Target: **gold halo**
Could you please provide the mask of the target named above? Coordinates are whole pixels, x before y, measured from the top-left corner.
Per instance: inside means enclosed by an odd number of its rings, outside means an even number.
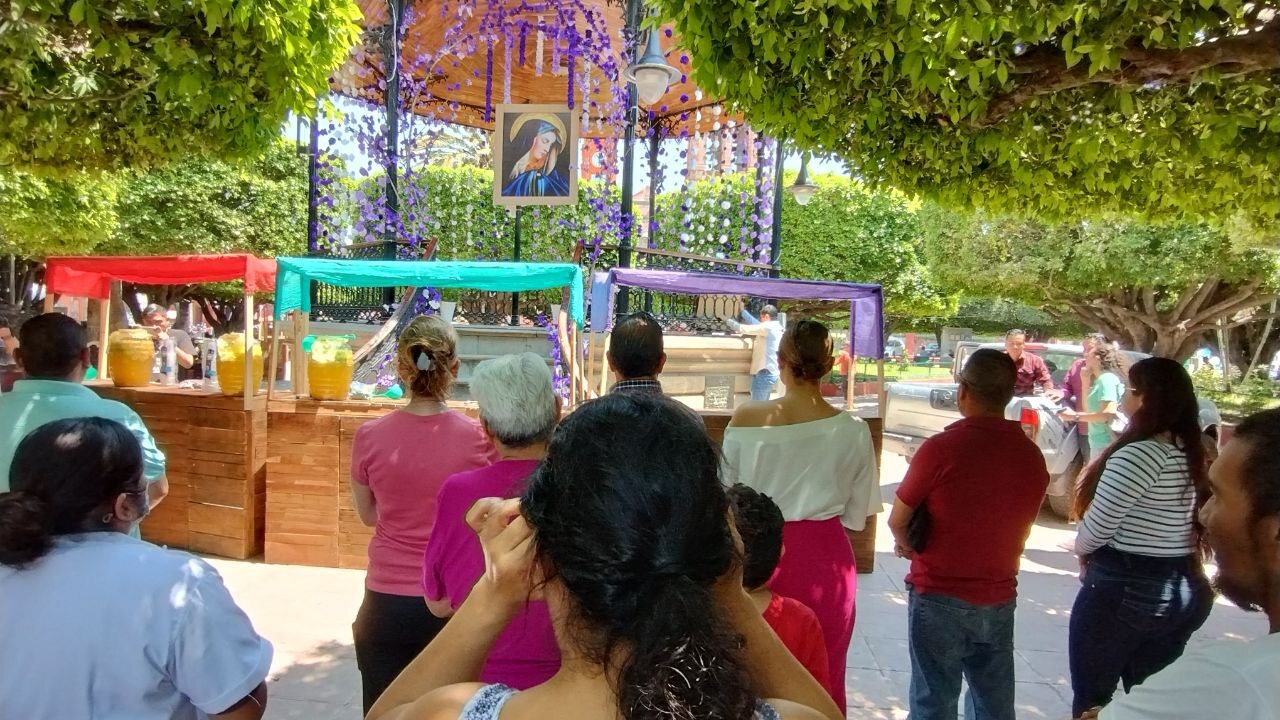
[[[518,133],[525,123],[530,120],[540,120],[552,125],[559,132],[562,144],[568,141],[566,129],[562,121],[554,113],[522,113],[513,124],[509,132],[509,141],[514,141]]]

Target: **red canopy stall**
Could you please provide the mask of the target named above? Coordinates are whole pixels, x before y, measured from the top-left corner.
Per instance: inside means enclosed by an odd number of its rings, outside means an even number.
[[[246,326],[244,400],[205,390],[153,384],[147,387],[125,388],[101,380],[86,384],[102,397],[122,402],[137,412],[166,456],[169,494],[142,523],[143,538],[159,544],[235,558],[253,557],[262,553],[265,521],[265,468],[268,444],[266,397],[254,393],[261,378],[252,377],[254,293],[275,290],[276,262],[242,254],[131,257],[105,256],[50,257],[46,261],[46,310],[53,310],[56,296],[92,298],[101,302],[100,357],[106,361],[112,284],[119,281],[150,285],[172,285],[243,280]],[[110,369],[100,361],[104,379]]]
[[[46,259],[45,284],[46,288],[45,311],[52,311],[58,294],[92,298],[103,302],[99,352],[102,378],[108,378],[106,364],[109,324],[105,319],[109,317],[108,306],[112,283],[118,281],[152,285],[172,285],[243,280],[246,324],[245,341],[245,357],[251,359],[253,303],[253,293],[260,291],[273,291],[275,287],[276,262],[271,259],[261,259],[249,254],[229,254],[150,256],[54,256]],[[245,388],[256,388],[259,384],[251,378],[252,362],[245,362]],[[253,393],[245,392],[245,410],[250,409]]]

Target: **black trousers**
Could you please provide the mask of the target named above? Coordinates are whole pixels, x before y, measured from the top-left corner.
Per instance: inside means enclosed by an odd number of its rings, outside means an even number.
[[[380,593],[366,589],[363,601],[353,625],[353,631],[357,664],[362,677],[363,707],[366,715],[383,692],[400,673],[430,642],[442,629],[446,621],[431,614],[422,596],[405,596]]]

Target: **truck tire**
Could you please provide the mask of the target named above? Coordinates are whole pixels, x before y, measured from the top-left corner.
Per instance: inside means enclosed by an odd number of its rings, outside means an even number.
[[[1054,514],[1065,520],[1069,518],[1072,505],[1074,501],[1076,481],[1082,469],[1083,465],[1078,456],[1071,463],[1065,471],[1051,478],[1046,497],[1049,507]]]
[[[1048,503],[1053,514],[1064,520],[1069,519],[1073,499],[1072,495],[1047,495]]]

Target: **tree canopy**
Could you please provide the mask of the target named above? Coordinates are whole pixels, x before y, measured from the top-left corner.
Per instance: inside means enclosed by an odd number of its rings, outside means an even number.
[[[195,154],[248,158],[272,144],[288,111],[308,113],[316,97],[328,91],[328,76],[342,62],[357,39],[359,11],[353,0],[123,0],[33,0],[6,4],[0,16],[0,165],[45,172],[145,166]]]
[[[899,321],[953,314],[957,308],[957,295],[944,291],[935,280],[932,270],[926,265],[923,250],[923,230],[915,209],[899,194],[870,191],[860,184],[844,178],[817,178],[819,189],[804,207],[788,196],[784,199],[782,220],[784,233],[781,248],[780,263],[783,274],[789,277],[876,283],[883,285],[886,302],[885,315]]]
[[[806,147],[844,156],[855,175],[872,184],[887,184],[961,206],[976,206],[1064,219],[1119,210],[1159,220],[1245,217],[1256,226],[1274,222],[1280,215],[1280,6],[1276,2],[1225,0],[1064,3],[1033,0],[1005,4],[982,0],[657,0],[696,62],[694,80],[743,109],[753,125]]]
[[[1019,217],[960,213],[928,205],[921,212],[921,222],[926,231],[925,250],[928,263],[943,285],[971,294],[1015,298],[1059,316],[1071,316],[1122,341],[1125,346],[1163,356],[1184,358],[1207,331],[1243,323],[1276,297],[1279,265],[1275,252],[1238,248],[1225,233],[1208,226],[1189,224],[1160,226],[1114,219],[1051,225]]]
[[[14,254],[26,257],[40,257],[51,254],[88,252],[111,236],[118,221],[115,204],[118,188],[117,179],[110,177],[49,178],[21,172],[0,170],[0,254]]]

